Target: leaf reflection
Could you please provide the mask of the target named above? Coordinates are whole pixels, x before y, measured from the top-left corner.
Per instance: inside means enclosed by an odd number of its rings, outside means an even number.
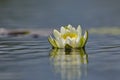
[[[81,78],[85,78],[85,77],[87,74],[87,70],[88,56],[85,51],[84,49],[52,49],[50,53],[50,56],[51,62],[54,68],[55,72],[60,74],[62,79],[63,80],[76,80],[76,79],[80,80]]]

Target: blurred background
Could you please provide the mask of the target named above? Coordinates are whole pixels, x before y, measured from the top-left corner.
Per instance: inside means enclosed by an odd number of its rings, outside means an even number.
[[[75,26],[80,25],[86,28],[97,27],[101,27],[105,26],[110,27],[119,26],[120,24],[120,5],[119,7],[120,0],[0,0],[0,27],[7,28],[50,28],[59,27],[63,25],[66,25],[71,24]]]

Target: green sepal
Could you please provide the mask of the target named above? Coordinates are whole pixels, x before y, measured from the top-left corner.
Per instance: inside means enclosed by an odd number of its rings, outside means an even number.
[[[86,42],[87,44],[88,36],[88,31],[85,31],[85,35],[86,35],[84,38],[84,43],[83,41],[82,47],[85,47]]]
[[[78,46],[78,48],[82,48],[83,46],[84,41],[84,37],[82,36],[79,41]]]
[[[51,45],[53,48],[57,48],[57,45],[55,40],[50,37],[48,37],[48,40]]]

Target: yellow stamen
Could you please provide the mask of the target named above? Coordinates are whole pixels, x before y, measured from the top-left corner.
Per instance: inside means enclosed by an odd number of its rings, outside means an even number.
[[[75,33],[68,32],[60,36],[65,39],[68,37],[73,38],[77,38],[79,36]]]

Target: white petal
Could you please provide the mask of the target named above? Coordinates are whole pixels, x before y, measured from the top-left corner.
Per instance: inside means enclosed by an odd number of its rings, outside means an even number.
[[[82,30],[80,25],[78,25],[77,30],[78,35],[81,36],[82,34]]]
[[[61,34],[64,34],[66,29],[62,26],[60,30]]]
[[[76,40],[77,39],[68,37],[66,40],[66,44],[70,45],[72,48],[76,48],[77,47]]]
[[[77,47],[76,40],[75,38],[72,38],[72,43],[71,44],[73,48]]]
[[[78,38],[77,36],[76,42],[78,43],[82,35],[82,30],[80,25],[79,24],[77,28],[77,32]]]
[[[63,44],[65,45],[65,41],[62,37],[61,39]]]
[[[76,32],[76,31],[74,27],[72,27],[71,32],[77,33]]]
[[[69,24],[67,27],[70,31],[72,29],[72,25]]]
[[[76,40],[76,43],[78,43],[81,37],[80,38],[79,34]]]
[[[62,39],[58,38],[60,39],[55,40],[59,43],[57,43],[59,46],[59,48],[64,48],[65,44],[63,43]]]
[[[54,28],[53,34],[56,39],[59,38],[60,38],[60,33],[55,29]]]
[[[66,29],[65,32],[67,33],[72,32],[70,30]]]
[[[70,45],[72,41],[70,37],[67,37],[66,41],[65,42],[65,43]]]

